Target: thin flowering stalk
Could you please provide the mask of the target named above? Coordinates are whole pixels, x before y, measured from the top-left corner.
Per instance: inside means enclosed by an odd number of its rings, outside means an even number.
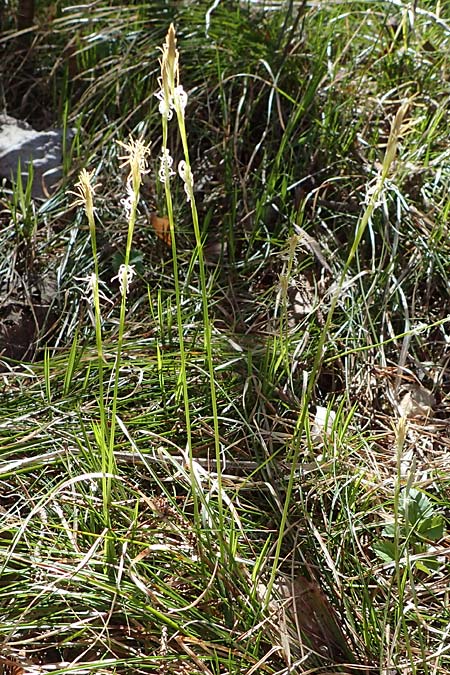
[[[104,363],[101,318],[98,263],[96,240],[96,232],[94,212],[94,189],[92,182],[94,171],[89,172],[83,168],[79,175],[79,179],[75,186],[76,190],[74,194],[78,197],[74,204],[83,206],[88,220],[92,253],[94,264],[94,271],[87,280],[87,293],[88,301],[94,306],[94,318],[98,366],[99,388],[99,398],[100,426],[94,426],[101,450],[102,466],[102,474],[103,514],[105,526],[109,526],[109,507],[107,470],[110,464],[106,450],[108,446],[108,427],[106,419],[104,388]]]
[[[103,366],[104,362],[101,321],[99,281],[98,261],[96,241],[96,232],[94,210],[94,199],[95,193],[92,181],[94,175],[94,171],[90,172],[83,168],[79,175],[79,179],[75,186],[75,194],[77,198],[74,202],[74,206],[81,205],[84,209],[88,220],[92,253],[94,265],[94,272],[88,279],[88,285],[89,301],[92,301],[94,308],[96,340],[96,344],[98,360],[99,378],[99,404],[101,423],[101,428],[107,433],[106,417],[105,413],[103,389]]]
[[[147,157],[150,151],[141,139],[134,139],[130,138],[128,142],[118,142],[125,152],[121,158],[123,166],[127,166],[129,171],[126,186],[127,196],[122,202],[128,223],[128,230],[124,262],[120,267],[117,276],[111,280],[118,279],[121,296],[121,301],[116,359],[115,358],[109,443],[109,458],[108,477],[110,494],[111,477],[114,473],[114,449],[119,379],[125,322],[127,296],[129,292],[129,288],[135,273],[134,266],[129,264],[138,204],[142,177],[148,170]]]
[[[295,468],[298,464],[302,446],[298,440],[305,427],[305,423],[309,408],[309,404],[316,382],[325,351],[325,346],[338,300],[351,264],[356,254],[363,235],[378,204],[396,156],[398,146],[402,131],[404,117],[410,105],[410,101],[406,101],[399,108],[392,124],[383,163],[375,187],[371,187],[368,202],[355,233],[354,239],[337,285],[331,300],[330,307],[320,337],[308,383],[302,400],[301,411],[298,418],[294,435],[294,447],[291,465]],[[291,504],[291,498],[296,474],[294,470],[290,473],[285,499],[271,573],[267,588],[265,601],[267,606],[270,599],[273,586],[278,570],[282,544]]]
[[[184,330],[181,309],[182,304],[179,278],[173,206],[170,184],[170,179],[175,173],[172,168],[173,163],[168,147],[168,123],[173,115],[173,96],[175,89],[178,85],[178,52],[173,24],[171,24],[162,49],[161,65],[160,90],[156,95],[160,102],[159,107],[162,120],[162,152],[160,161],[159,178],[164,186],[171,241],[176,305],[177,324],[180,354],[180,365],[179,382],[181,382],[187,435],[186,441],[190,472],[192,479],[192,491],[195,521],[199,523],[199,512],[192,447],[192,439],[188,389],[186,371],[186,354],[184,342]]]
[[[99,402],[101,418],[100,427],[94,423],[94,433],[101,451],[102,463],[102,481],[103,507],[105,525],[110,528],[110,514],[112,479],[116,472],[115,468],[114,447],[119,378],[126,309],[126,300],[135,271],[129,263],[142,175],[147,172],[147,156],[150,149],[140,140],[131,139],[126,143],[119,143],[125,150],[123,165],[127,165],[129,170],[126,187],[126,197],[122,202],[128,224],[128,231],[124,262],[120,267],[117,277],[122,298],[121,303],[117,351],[115,363],[112,405],[109,436],[106,421],[103,376],[103,357],[100,312],[100,297],[94,211],[94,191],[91,181],[93,173],[83,170],[80,174],[75,193],[77,197],[76,204],[82,204],[88,218],[94,262],[94,273],[89,277],[88,293],[94,306],[97,348],[99,364]],[[114,554],[112,539],[107,538],[105,544],[105,553],[107,560],[112,561]]]
[[[178,170],[184,185],[187,201],[190,205],[196,245],[196,253],[199,263],[204,331],[204,337],[207,365],[209,376],[215,447],[219,522],[219,531],[223,532],[222,475],[222,455],[221,451],[215,379],[212,350],[212,331],[209,313],[208,292],[202,240],[197,209],[194,194],[194,178],[190,162],[185,120],[185,114],[187,102],[187,95],[179,81],[179,55],[176,46],[176,38],[173,24],[171,24],[166,40],[167,52],[172,54],[173,70],[167,75],[168,89],[168,98],[171,107],[175,112],[183,149],[184,159],[179,163]],[[164,86],[165,70],[162,69],[162,80]],[[167,70],[168,56],[164,65]],[[221,535],[219,544],[223,544]]]

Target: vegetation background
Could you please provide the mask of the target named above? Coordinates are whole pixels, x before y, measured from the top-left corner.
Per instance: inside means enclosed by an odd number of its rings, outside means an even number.
[[[359,673],[443,675],[450,672],[449,547],[450,490],[449,391],[449,86],[450,20],[448,4],[434,0],[341,2],[148,1],[42,2],[2,2],[0,51],[2,99],[6,112],[41,129],[57,125],[75,132],[64,148],[64,181],[44,202],[31,199],[30,183],[3,184],[0,207],[1,394],[0,403],[0,669],[3,675],[30,673]],[[185,114],[168,121],[159,111],[162,47],[171,22],[176,28],[180,82],[188,96]],[[162,146],[193,169],[193,199],[187,203],[183,182],[160,163]],[[122,265],[135,266],[131,282]]]

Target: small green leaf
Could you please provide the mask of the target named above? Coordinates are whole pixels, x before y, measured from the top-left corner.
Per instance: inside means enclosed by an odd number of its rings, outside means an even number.
[[[427,574],[431,574],[438,570],[442,567],[442,563],[437,560],[433,558],[425,558],[427,559],[422,559],[415,561],[415,568]]]
[[[444,536],[444,520],[442,514],[436,514],[431,516],[420,521],[416,529],[418,534],[422,535],[425,539],[433,541],[437,541]]]
[[[417,522],[422,520],[431,516],[433,511],[433,504],[424,492],[411,488],[408,492],[404,491],[402,509],[404,515],[412,526],[416,525]]]
[[[396,547],[394,542],[387,540],[379,540],[374,544],[373,548],[376,553],[381,560],[388,563],[395,561],[397,558],[396,551]]]
[[[396,528],[396,524],[394,523],[389,523],[383,528],[382,532],[383,536],[388,537],[395,537]]]

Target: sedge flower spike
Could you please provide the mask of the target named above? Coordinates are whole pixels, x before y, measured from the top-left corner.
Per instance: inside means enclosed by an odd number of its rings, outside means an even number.
[[[122,162],[121,166],[129,166],[129,179],[131,182],[132,188],[135,192],[138,190],[141,182],[141,176],[149,172],[147,160],[147,157],[150,152],[150,148],[146,146],[142,139],[134,139],[130,137],[129,141],[127,142],[118,141],[118,144],[124,149],[125,154],[119,157]]]
[[[173,97],[175,88],[179,83],[179,53],[176,47],[176,37],[175,28],[171,22],[165,42],[162,48],[161,71],[162,89],[171,97]]]
[[[159,99],[159,104],[158,108],[160,113],[162,117],[165,117],[169,121],[173,118],[173,114],[171,97],[166,97],[163,88],[154,95]]]
[[[175,86],[173,97],[173,106],[179,114],[180,112],[183,118],[185,115],[185,110],[187,103],[188,96],[184,89],[182,85]]]
[[[133,210],[137,207],[137,193],[133,189],[132,182],[129,177],[126,184],[126,190],[127,194],[126,198],[121,199],[120,203],[124,209],[126,218],[129,222]]]
[[[95,298],[97,294],[99,299],[109,302],[112,302],[106,296],[99,288],[100,281],[95,272],[94,272],[86,277],[75,277],[75,280],[82,282],[86,284],[85,290],[83,294],[89,305],[93,306],[95,303]]]
[[[168,148],[163,148],[162,153],[160,159],[160,168],[158,172],[158,176],[160,181],[164,183],[168,180],[170,180],[171,176],[175,175],[175,171],[173,171],[173,159]]]
[[[180,176],[184,183],[184,188],[187,198],[188,203],[192,201],[194,196],[193,192],[193,188],[194,184],[193,175],[190,167],[187,163],[183,160],[179,162],[178,168],[178,172]]]
[[[160,89],[155,95],[159,102],[159,113],[168,120],[172,119],[174,109],[183,116],[187,102],[187,95],[183,88],[179,82],[179,53],[176,47],[176,34],[173,24],[171,24],[162,48],[162,57],[160,60],[161,74],[158,80]]]
[[[92,275],[80,280],[86,281],[87,285],[87,288],[85,292],[85,296],[89,304],[92,306],[94,305],[94,296],[95,290],[98,286],[98,279],[95,273],[90,274]]]
[[[94,212],[93,200],[94,196],[94,189],[92,185],[92,179],[96,170],[89,171],[84,168],[80,172],[78,181],[75,185],[76,190],[72,193],[78,198],[74,202],[74,206],[83,206],[88,217],[92,217]]]
[[[129,265],[121,264],[118,271],[118,274],[111,279],[111,282],[117,279],[119,282],[120,292],[122,296],[128,295],[129,291],[129,287],[132,280],[136,273],[134,265]]]

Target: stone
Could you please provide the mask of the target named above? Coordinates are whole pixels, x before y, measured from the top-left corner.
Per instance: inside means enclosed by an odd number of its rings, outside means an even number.
[[[59,128],[46,131],[36,131],[28,123],[14,118],[6,114],[0,114],[0,176],[16,183],[18,164],[20,159],[22,182],[25,190],[27,183],[30,163],[33,163],[33,182],[31,192],[32,198],[46,200],[54,190],[55,185],[62,176],[62,166],[63,130]],[[69,143],[74,134],[74,130],[70,129],[67,132],[67,142]]]

